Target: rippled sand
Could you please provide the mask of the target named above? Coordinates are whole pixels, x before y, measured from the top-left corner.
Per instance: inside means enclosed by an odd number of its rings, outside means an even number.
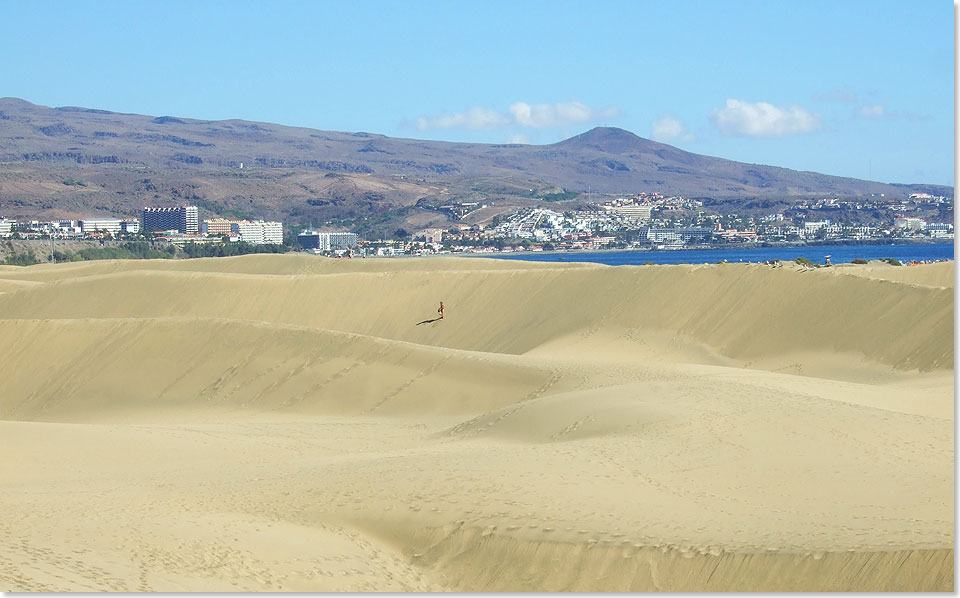
[[[812,271],[747,264],[616,267],[468,259],[332,260],[303,256],[268,255],[186,261],[120,261],[0,268],[0,591],[348,591],[953,590],[954,413],[953,262],[914,267],[846,266]],[[439,300],[446,304],[446,318],[435,320]]]

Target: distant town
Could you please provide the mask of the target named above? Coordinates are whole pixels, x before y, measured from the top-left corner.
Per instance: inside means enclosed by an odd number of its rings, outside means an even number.
[[[468,250],[484,240],[494,239],[496,248],[503,250],[560,250],[626,248],[655,248],[659,249],[709,247],[733,245],[781,243],[869,243],[895,239],[953,240],[953,198],[914,193],[903,199],[890,200],[883,197],[853,200],[830,198],[798,203],[791,208],[790,214],[772,213],[760,217],[706,213],[702,201],[673,196],[642,193],[633,197],[615,199],[596,205],[595,209],[563,212],[540,208],[519,210],[505,217],[495,218],[491,228],[484,230],[460,226],[445,232],[442,239],[455,250]],[[882,212],[893,215],[889,224],[865,222],[849,214]],[[917,214],[935,214],[936,221],[929,221]],[[430,231],[424,231],[425,241]]]
[[[196,247],[239,244],[255,251],[301,251],[338,256],[377,256],[496,252],[627,249],[666,249],[781,244],[865,244],[895,240],[948,241],[954,238],[952,198],[919,193],[893,199],[881,196],[855,199],[825,198],[797,203],[787,212],[770,213],[759,217],[709,213],[701,201],[651,192],[616,198],[583,209],[558,211],[545,208],[525,208],[495,217],[485,225],[460,221],[472,211],[486,206],[479,203],[448,205],[451,223],[446,227],[430,228],[409,233],[400,229],[394,239],[363,239],[351,231],[284,228],[282,221],[201,219],[197,206],[144,207],[139,218],[89,218],[76,220],[28,221],[0,218],[0,238],[24,240],[75,241],[99,241],[101,245],[125,241],[150,241],[152,247],[167,245],[174,254],[179,247],[188,257],[226,254],[197,251]],[[873,222],[850,216],[864,213],[882,216]]]

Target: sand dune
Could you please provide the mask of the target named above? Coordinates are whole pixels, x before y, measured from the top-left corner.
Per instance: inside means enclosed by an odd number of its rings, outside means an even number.
[[[918,266],[898,267],[877,261],[873,261],[866,265],[843,264],[825,271],[835,274],[850,274],[860,276],[928,286],[954,287],[956,273],[953,261],[928,264]]]
[[[667,331],[678,338],[694,341],[743,363],[799,351],[851,352],[885,365],[927,371],[953,366],[953,289],[910,285],[864,277],[841,276],[742,264],[631,268],[611,268],[602,266],[514,268],[492,260],[396,260],[402,267],[371,273],[371,260],[350,260],[361,265],[355,272],[329,270],[321,274],[272,275],[171,270],[176,262],[159,262],[163,269],[109,271],[117,262],[83,274],[0,296],[0,310],[9,318],[225,317],[324,328],[436,346],[519,355],[567,334],[587,335],[615,329],[642,338],[649,331]],[[437,301],[444,300],[455,317],[441,326],[416,324],[434,318]],[[264,260],[253,263],[259,272]],[[435,270],[422,269],[436,263]]]
[[[207,260],[94,262],[0,269],[0,356],[4,380],[0,401],[0,432],[8,458],[0,463],[0,589],[15,591],[121,591],[738,590],[953,590],[953,263],[896,269],[874,265],[809,271],[744,264],[638,267],[524,263],[477,259],[344,260],[267,255]],[[436,303],[447,303],[446,319],[435,322]]]

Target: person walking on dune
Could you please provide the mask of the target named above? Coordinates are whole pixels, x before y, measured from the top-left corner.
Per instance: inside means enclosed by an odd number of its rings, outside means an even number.
[[[439,307],[437,311],[440,316],[440,320],[444,318],[444,304],[441,300]]]

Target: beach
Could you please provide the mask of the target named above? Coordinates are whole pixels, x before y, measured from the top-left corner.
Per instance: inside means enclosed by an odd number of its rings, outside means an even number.
[[[254,255],[232,258],[87,262],[0,268],[0,444],[0,591],[954,591],[954,262],[898,267],[878,262],[813,269],[748,263],[634,266],[468,259],[331,259],[300,255]]]

